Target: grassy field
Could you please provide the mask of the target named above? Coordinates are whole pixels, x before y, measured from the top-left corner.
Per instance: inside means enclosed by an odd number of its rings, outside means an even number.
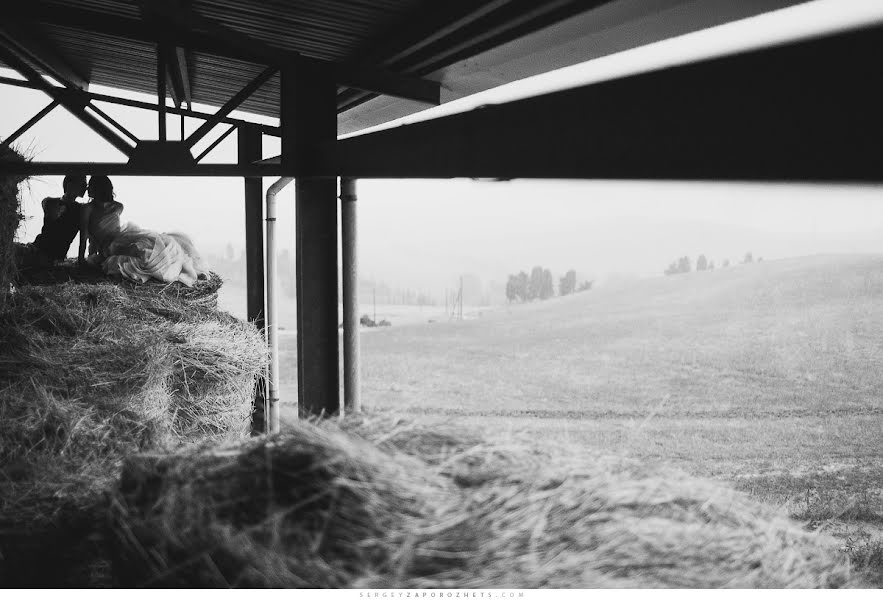
[[[360,302],[359,315],[366,315],[378,322],[386,320],[395,326],[447,321],[451,319],[444,304],[431,306],[424,306],[393,304],[373,304],[368,296],[368,302]],[[219,292],[218,302],[220,308],[241,319],[246,319],[246,292],[244,288],[225,284]],[[285,335],[296,333],[297,313],[296,303],[290,297],[284,296],[280,298],[278,314],[280,331]],[[475,319],[489,309],[488,307],[466,305],[463,310],[465,319]],[[342,306],[338,305],[339,321],[343,320]]]
[[[470,321],[415,324],[375,331],[362,337],[364,402],[375,410],[392,411],[419,421],[456,421],[479,428],[493,438],[511,438],[541,445],[561,442],[574,450],[588,450],[673,463],[693,474],[725,480],[761,499],[786,506],[793,516],[838,535],[857,560],[872,562],[883,573],[883,337],[883,256],[822,256],[767,262],[629,283],[545,302],[496,310]],[[283,381],[287,390],[294,390],[294,336],[283,338]]]

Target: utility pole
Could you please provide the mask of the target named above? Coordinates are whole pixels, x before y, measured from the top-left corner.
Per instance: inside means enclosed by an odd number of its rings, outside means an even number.
[[[460,278],[459,301],[459,320],[463,321],[463,278],[461,274]]]

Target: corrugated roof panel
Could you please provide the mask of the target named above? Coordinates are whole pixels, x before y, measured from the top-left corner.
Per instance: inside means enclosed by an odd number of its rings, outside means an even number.
[[[366,41],[387,32],[390,27],[401,22],[420,8],[423,2],[412,0],[397,0],[382,2],[361,2],[349,0],[313,0],[294,2],[275,0],[259,3],[244,3],[233,0],[195,0],[192,6],[199,14],[225,24],[262,42],[322,59],[342,61],[354,58],[354,54]]]
[[[407,71],[422,75],[463,57],[543,24],[540,13],[564,11],[561,15],[614,0],[444,0],[230,0],[190,0],[189,7],[199,15],[261,44],[329,61],[385,66],[395,71]],[[15,5],[21,7],[25,24],[38,23],[46,32],[47,39],[97,84],[152,94],[156,91],[156,51],[150,22],[142,21],[141,4],[151,0],[12,0],[9,13],[16,15]],[[262,65],[193,51],[188,61],[194,102],[221,106],[264,69]],[[250,97],[239,109],[278,118],[278,76]],[[363,102],[367,94],[344,92],[348,107]],[[126,39],[127,34],[139,39]]]
[[[57,47],[63,49],[63,53],[75,64],[87,64],[91,74],[91,83],[153,94],[156,94],[156,58],[153,44],[65,27],[55,26],[43,26],[42,28],[49,40]]]
[[[52,6],[53,5],[63,7],[73,7],[97,11],[110,15],[117,16],[135,18],[140,18],[141,12],[139,0],[43,0],[43,4]]]
[[[217,57],[200,53],[194,53],[194,66],[191,74],[193,102],[221,106],[262,72],[267,67],[252,63]],[[240,106],[238,110],[269,116],[279,116],[279,75],[273,77]]]

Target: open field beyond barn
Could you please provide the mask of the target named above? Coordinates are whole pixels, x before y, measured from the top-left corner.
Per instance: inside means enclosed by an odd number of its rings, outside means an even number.
[[[883,552],[883,369],[883,256],[824,256],[767,262],[642,281],[533,304],[500,309],[472,321],[401,326],[362,336],[364,402],[372,411],[397,413],[424,423],[443,422],[475,426],[495,441],[524,440],[538,446],[565,444],[570,450],[602,451],[639,459],[665,460],[689,472],[726,481],[764,501],[785,506],[793,516],[837,535],[860,559],[880,564]],[[294,336],[282,339],[288,387],[294,382]]]
[[[841,360],[831,367],[814,345],[792,346],[788,366],[765,344],[753,344],[762,357],[748,361],[751,333],[730,342],[711,326],[690,328],[689,295],[727,308],[746,289],[759,290],[765,265],[744,266],[725,275],[755,282],[728,286],[729,296],[702,294],[701,276],[650,282],[482,316],[470,322],[385,327],[366,336],[368,413],[361,416],[289,423],[279,435],[248,438],[253,382],[267,361],[258,331],[215,309],[217,277],[193,289],[89,280],[72,264],[60,268],[59,278],[18,286],[0,311],[2,380],[0,388],[0,586],[473,588],[596,587],[757,588],[867,587],[881,583],[880,494],[873,373],[825,407],[826,388],[814,388],[792,373],[812,374],[817,387],[823,370],[841,369],[841,382],[859,376],[870,342],[845,341],[822,327],[809,290],[797,293],[793,282],[822,272],[839,272],[838,287],[853,304],[826,303],[839,319],[876,292],[876,261],[850,258],[834,269],[829,261],[774,265],[766,276],[792,282],[753,300],[755,306],[783,304],[786,298],[801,297],[809,316],[800,325]],[[707,405],[691,383],[707,362],[729,375],[746,406],[705,378]],[[687,372],[673,357],[704,334],[708,348]],[[743,372],[791,381],[790,405]],[[860,339],[874,315],[871,299],[864,313],[847,317],[852,337]],[[603,398],[589,378],[544,378],[569,360],[571,373],[594,373]],[[654,385],[666,395],[662,401],[648,395]],[[790,520],[774,505],[784,505],[799,521]],[[859,358],[842,365],[846,347]],[[656,310],[625,302],[635,296]],[[747,328],[749,317],[725,321]],[[624,377],[628,359],[637,366]]]

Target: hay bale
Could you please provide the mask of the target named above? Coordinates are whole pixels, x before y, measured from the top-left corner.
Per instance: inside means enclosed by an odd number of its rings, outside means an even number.
[[[845,587],[861,583],[850,572],[845,556],[835,553],[832,540],[805,530],[777,511],[728,488],[656,465],[647,466],[616,458],[590,458],[486,443],[450,428],[426,442],[421,439],[430,429],[376,417],[344,422],[344,428],[368,433],[378,444],[369,444],[328,424],[299,423],[284,435],[218,451],[199,451],[130,461],[125,469],[115,508],[116,569],[126,586],[232,586],[434,588],[637,587]]]
[[[126,463],[114,512],[115,572],[122,586],[229,587],[340,587],[405,560],[412,531],[451,493],[435,484],[417,461],[403,456],[392,457],[359,440],[304,423],[287,435],[253,440],[234,448],[191,451],[176,455],[132,457]]]
[[[0,176],[0,305],[4,302],[9,292],[11,283],[15,278],[14,241],[19,224],[23,216],[20,211],[19,184],[25,179],[23,176]],[[15,150],[5,146],[0,146],[0,160],[25,160]]]
[[[539,472],[505,477],[470,490],[461,511],[471,516],[459,526],[489,541],[475,547],[474,570],[433,580],[433,585],[494,587],[763,588],[795,588],[844,587],[851,579],[846,559],[833,551],[833,542],[807,532],[778,511],[713,482],[704,481],[659,465],[646,466],[619,459],[599,459],[576,466],[552,462]],[[392,582],[385,576],[359,584],[381,586]]]
[[[145,282],[136,282],[120,277],[108,275],[98,268],[80,267],[74,259],[67,259],[42,269],[32,269],[20,274],[17,281],[21,285],[52,285],[70,283],[102,285],[113,284],[121,288],[129,298],[140,300],[146,308],[158,315],[180,320],[182,312],[192,316],[194,312],[202,310],[203,314],[210,316],[217,308],[218,291],[224,282],[215,272],[209,272],[208,277],[196,281],[191,288],[177,282],[167,283],[152,279]]]
[[[255,380],[266,365],[266,351],[260,334],[253,327],[182,296],[173,297],[160,290],[149,296],[144,287],[130,288],[105,283],[93,285],[70,284],[20,287],[0,313],[0,458],[9,460],[45,458],[54,463],[61,452],[80,465],[94,465],[94,455],[107,455],[116,460],[133,451],[241,438],[248,432]]]
[[[124,456],[131,453],[242,439],[249,431],[255,379],[266,366],[266,349],[261,336],[252,326],[209,308],[219,285],[207,281],[201,289],[175,291],[166,286],[121,286],[106,282],[91,284],[22,285],[0,309],[0,557],[0,575],[4,571],[5,557],[23,552],[18,542],[29,537],[37,539],[53,530],[70,530],[64,523],[78,520],[62,515],[90,513],[107,504],[105,494],[117,480]]]

